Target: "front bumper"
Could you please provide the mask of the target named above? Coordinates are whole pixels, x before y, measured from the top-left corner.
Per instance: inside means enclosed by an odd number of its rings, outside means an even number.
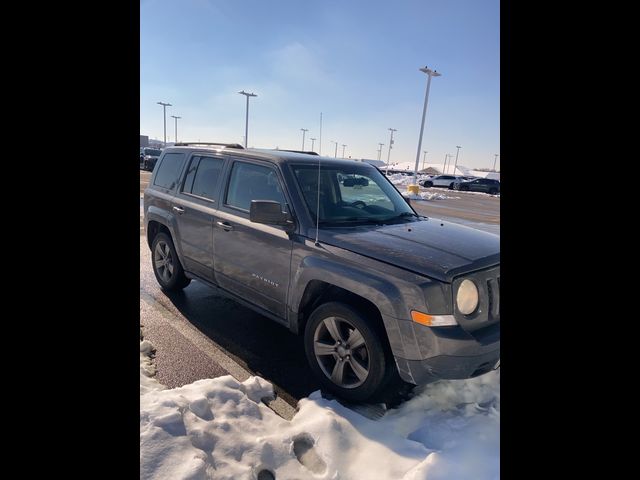
[[[418,385],[425,384],[441,379],[462,379],[471,378],[488,372],[495,368],[500,358],[500,326],[499,322],[471,334],[459,326],[437,327],[429,327],[406,321],[385,317],[385,324],[400,376],[404,381]]]

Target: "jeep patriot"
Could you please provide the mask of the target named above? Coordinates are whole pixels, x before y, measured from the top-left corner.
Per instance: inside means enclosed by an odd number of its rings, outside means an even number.
[[[314,153],[244,148],[236,144],[181,144],[163,149],[144,195],[144,221],[155,276],[162,289],[169,292],[186,288],[192,280],[200,281],[302,336],[308,363],[324,389],[350,401],[372,400],[404,383],[418,385],[441,379],[463,379],[478,376],[500,366],[500,253],[499,236],[417,214],[396,188],[377,168],[362,162],[321,157]]]

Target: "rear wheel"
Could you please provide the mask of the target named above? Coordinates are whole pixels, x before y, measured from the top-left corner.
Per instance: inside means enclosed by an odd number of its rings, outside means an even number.
[[[423,186],[429,188],[433,186],[433,183],[430,181],[425,181],[423,184]]]
[[[454,187],[454,182],[453,182],[449,185],[449,189],[453,189]]]
[[[152,243],[152,265],[155,276],[162,289],[166,291],[176,291],[181,290],[190,284],[190,279],[185,276],[184,271],[177,255],[174,245],[170,236],[163,232],[157,234]]]
[[[311,315],[305,329],[305,350],[308,361],[318,380],[325,389],[344,399],[355,402],[375,399],[382,395],[386,387],[397,372],[393,358],[385,349],[381,335],[376,328],[363,318],[359,312],[349,305],[339,302],[331,302],[319,306]]]
[[[489,190],[489,194],[494,195],[496,195],[498,193],[496,188],[492,188]]]

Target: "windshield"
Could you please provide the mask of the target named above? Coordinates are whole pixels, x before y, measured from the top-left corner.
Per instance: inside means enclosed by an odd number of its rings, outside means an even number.
[[[359,166],[337,166],[325,161],[320,167],[320,187],[319,224],[327,226],[361,223],[382,223],[416,216],[403,197],[377,169]],[[312,218],[315,222],[318,208],[318,166],[308,165],[292,165],[293,170]]]
[[[145,148],[144,151],[144,155],[153,156],[160,156],[161,152],[160,150]]]

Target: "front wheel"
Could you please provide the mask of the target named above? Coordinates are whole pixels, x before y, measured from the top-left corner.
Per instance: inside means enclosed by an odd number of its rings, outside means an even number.
[[[489,190],[489,194],[492,195],[496,195],[498,193],[497,189],[493,188]]]
[[[330,302],[320,306],[312,313],[306,326],[304,342],[307,359],[318,380],[325,389],[346,400],[357,402],[372,399],[383,392],[384,388],[397,371],[392,358],[386,354],[381,334],[351,306],[340,302]]]
[[[170,236],[162,232],[157,234],[152,243],[152,265],[155,276],[162,289],[166,291],[176,291],[181,290],[190,284],[190,279],[185,276],[183,269]]]
[[[433,186],[433,183],[430,181],[425,181],[423,184],[424,187],[429,188]]]

